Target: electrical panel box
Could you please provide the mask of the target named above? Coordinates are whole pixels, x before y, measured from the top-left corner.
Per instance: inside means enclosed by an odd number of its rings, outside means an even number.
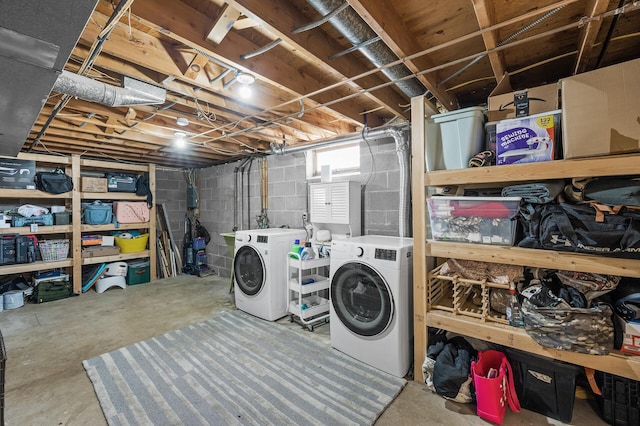
[[[198,197],[197,188],[194,186],[188,186],[187,191],[187,208],[190,209],[194,209],[198,207]]]

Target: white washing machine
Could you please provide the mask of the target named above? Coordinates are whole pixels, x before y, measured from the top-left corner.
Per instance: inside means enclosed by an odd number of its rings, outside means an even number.
[[[261,229],[235,231],[235,239],[234,264],[233,263],[235,303],[237,308],[243,311],[265,320],[274,321],[288,315],[288,292],[286,275],[287,261],[287,255],[296,239],[304,240],[306,236],[306,231],[302,229],[269,228]]]
[[[332,241],[330,269],[330,334],[332,347],[354,358],[397,377],[404,377],[410,369],[413,352],[413,320],[412,283],[413,239],[384,236],[362,236]]]

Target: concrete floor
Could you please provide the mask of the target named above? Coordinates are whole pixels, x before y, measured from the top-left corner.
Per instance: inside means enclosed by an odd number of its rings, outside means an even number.
[[[98,295],[93,289],[81,296],[38,305],[29,303],[18,309],[0,312],[0,329],[3,334],[8,357],[5,369],[5,425],[102,425],[106,423],[91,384],[82,366],[82,360],[206,319],[222,311],[235,309],[233,295],[228,292],[229,279],[211,276],[202,278],[184,276],[121,289],[115,288]],[[402,425],[489,425],[475,415],[475,406],[453,403],[427,391],[421,384],[411,381],[376,422],[379,426]],[[504,425],[546,425],[563,423],[526,410],[518,414],[507,412]],[[604,425],[590,405],[593,401],[576,399],[572,424]],[[316,337],[330,345],[329,325],[322,325],[311,332],[285,319],[278,322],[301,333]]]

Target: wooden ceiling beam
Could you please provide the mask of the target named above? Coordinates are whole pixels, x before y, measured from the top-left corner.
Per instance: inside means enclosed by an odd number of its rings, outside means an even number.
[[[116,137],[105,137],[101,135],[82,134],[79,132],[72,132],[56,127],[50,127],[45,136],[41,139],[48,149],[53,148],[48,144],[52,142],[59,143],[64,143],[74,146],[97,150],[105,150],[111,153],[118,152],[123,155],[128,153],[131,161],[139,161],[140,157],[148,159],[150,155],[167,152],[173,152],[179,150],[172,145],[166,145],[162,146],[153,144],[133,142],[129,140]],[[236,155],[232,150],[224,154],[196,144],[190,144],[188,150],[188,154],[198,156],[206,163],[208,163]]]
[[[243,14],[250,17],[255,21],[261,23],[278,37],[284,40],[295,49],[297,54],[304,55],[309,62],[331,74],[337,81],[364,73],[369,70],[364,65],[348,56],[341,56],[328,62],[327,58],[344,49],[324,34],[321,28],[316,29],[298,34],[292,34],[292,29],[298,27],[307,21],[307,18],[289,3],[276,0],[230,0],[235,7],[242,10]],[[366,94],[370,99],[398,116],[409,118],[409,116],[400,105],[406,104],[408,100],[390,87],[386,87]],[[357,89],[362,88],[367,89],[381,85],[387,81],[375,75],[370,75],[348,84]]]
[[[472,0],[474,10],[480,29],[484,29],[492,26],[496,23],[495,14],[495,9],[493,1],[489,0]],[[506,68],[504,64],[504,55],[502,51],[488,53],[488,56],[496,82],[500,82],[506,72]],[[482,36],[486,50],[489,51],[498,46],[497,31],[488,31],[481,34]],[[510,86],[504,90],[511,90]]]
[[[148,71],[143,73],[136,64],[140,62],[139,58],[144,56],[146,65],[153,68],[157,73],[157,78],[162,75],[172,75],[177,77],[164,85],[166,89],[189,95],[192,99],[197,98],[207,101],[214,107],[226,107],[225,113],[222,109],[216,113],[227,114],[232,110],[237,118],[241,118],[240,111],[245,110],[246,115],[256,114],[257,110],[249,105],[242,105],[230,97],[225,97],[216,93],[202,72],[194,79],[183,83],[184,77],[174,58],[168,52],[172,50],[177,51],[169,46],[165,46],[160,49],[153,47],[160,42],[145,34],[134,31],[137,43],[131,43],[127,31],[114,31],[96,61],[96,65],[106,68],[114,72],[123,72],[132,77],[149,81]],[[305,128],[299,129],[301,120],[280,120],[279,124],[284,128],[283,132],[293,138],[299,132],[317,134],[319,139],[327,136],[327,131],[335,129],[334,135],[355,131],[354,126],[350,125],[343,120],[336,121],[336,115],[329,115],[323,110],[305,112]],[[81,38],[85,43],[90,42],[97,34],[96,30],[100,27],[86,29]],[[289,110],[284,110],[282,114],[295,116],[299,111],[297,103]],[[275,104],[283,100],[274,93],[270,102]],[[94,18],[98,23],[100,19],[106,20],[106,16],[94,13]],[[78,57],[82,57],[82,51],[77,46],[74,52]],[[278,118],[274,113],[262,114],[267,115],[269,120]],[[255,97],[270,99],[262,93],[257,93]],[[296,128],[296,133],[291,133],[285,129],[289,127]],[[205,89],[197,92],[193,91],[193,86]],[[316,127],[315,131],[310,131],[309,124]],[[327,125],[333,121],[337,124]]]
[[[237,112],[235,101],[230,100],[211,90],[202,90],[196,91],[193,87],[200,87],[177,79],[173,79],[163,85],[167,90],[167,102],[182,105],[192,111],[185,111],[182,115],[178,112],[163,110],[157,114],[174,119],[179,116],[183,116],[194,123],[199,123],[210,128],[215,124],[237,127],[234,123],[243,117]],[[281,133],[286,135],[291,139],[309,140],[324,139],[341,134],[354,132],[355,128],[342,120],[332,123],[328,120],[335,120],[334,116],[327,115],[324,111],[316,110],[304,117],[306,121],[301,120],[296,117],[278,122]],[[112,57],[106,54],[101,54],[94,63],[94,68],[113,73],[116,78],[120,78],[118,71],[133,78],[144,80],[149,77],[141,72],[138,68],[127,62]],[[83,46],[76,46],[72,55],[80,59],[88,55],[88,50]],[[214,116],[215,123],[210,123],[204,117],[194,118],[193,113],[203,108],[203,112]],[[280,116],[290,114],[296,110],[283,111],[278,115],[273,113],[263,114],[265,119],[276,119]],[[76,72],[76,68],[68,67],[70,71]],[[194,101],[198,97],[198,104]]]
[[[587,71],[592,57],[596,54],[593,49],[599,32],[602,25],[602,19],[597,19],[589,22],[581,28],[579,39],[577,45],[578,52],[576,58],[573,74],[577,74]],[[588,0],[585,9],[584,16],[591,18],[606,12],[609,4],[609,0]]]
[[[103,120],[95,117],[89,118],[83,115],[96,114],[103,117],[110,117],[114,115],[114,111],[104,106],[79,100],[71,100],[67,106],[66,113],[62,113],[52,124],[56,125],[56,121],[62,121],[61,126],[65,126],[72,131],[80,131],[78,124],[70,124],[66,122],[92,124],[95,128],[94,134],[104,135],[106,133],[100,128],[104,125]],[[116,121],[113,125],[115,132],[115,137],[159,145],[169,145],[174,138],[173,131],[161,126],[154,126],[147,123],[141,123],[134,127]],[[215,148],[230,150],[238,150],[238,143],[250,145],[262,150],[270,148],[268,142],[261,140],[244,136],[237,136],[234,141],[222,140],[214,142],[206,142],[210,138],[200,137],[192,137],[194,143],[204,144],[205,142]],[[48,111],[52,110],[52,106],[48,105],[43,111],[48,116]],[[83,132],[88,132],[89,126],[81,128]]]
[[[351,7],[370,25],[373,30],[399,58],[404,58],[416,52],[423,50],[412,35],[408,33],[402,22],[402,17],[397,14],[396,9],[389,0],[347,0]],[[437,87],[437,75],[421,75],[417,77],[448,111],[459,108],[457,100],[443,88]],[[404,62],[411,72],[415,73],[433,67],[433,63],[424,55]]]
[[[263,54],[244,60],[240,57],[244,53],[253,52],[262,47],[232,31],[228,33],[227,37],[217,46],[202,37],[211,22],[210,18],[180,2],[168,2],[161,0],[136,0],[132,6],[132,18],[154,30],[183,44],[202,51],[231,66],[240,70],[253,73],[258,78],[287,92],[297,98],[324,88],[328,85],[326,81],[322,81],[311,75],[305,67],[293,66],[275,53],[281,48],[277,47]],[[352,100],[331,105],[330,109],[354,124],[358,124],[362,121],[360,104],[364,101],[359,97],[359,102]],[[347,87],[342,86],[331,93],[322,92],[311,99],[321,105],[334,101],[354,92]],[[381,116],[377,114],[370,117],[373,125],[382,124]],[[180,15],[182,19],[178,21],[171,17]]]
[[[216,44],[219,44],[227,34],[241,14],[241,12],[231,6],[227,3],[225,3],[222,8],[213,26],[206,37],[209,40]]]

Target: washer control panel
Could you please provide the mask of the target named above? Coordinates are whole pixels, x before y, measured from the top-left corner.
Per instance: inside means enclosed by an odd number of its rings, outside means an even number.
[[[396,261],[397,254],[397,250],[388,249],[384,249],[376,248],[375,251],[375,259],[385,260],[392,261]]]

